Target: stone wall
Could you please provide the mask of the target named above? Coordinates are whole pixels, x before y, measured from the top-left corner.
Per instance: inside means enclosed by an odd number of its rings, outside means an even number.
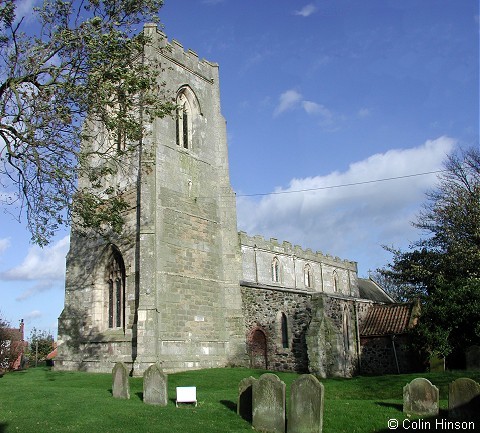
[[[260,329],[265,334],[267,345],[267,354],[266,367],[271,370],[282,371],[293,371],[304,372],[308,371],[308,360],[305,336],[311,317],[310,299],[311,295],[299,292],[275,289],[243,286],[242,293],[243,309],[245,317],[247,347],[251,339],[251,334]],[[282,312],[286,317],[288,344],[284,344],[282,332]]]
[[[413,372],[422,370],[421,369],[417,358],[411,349],[407,335],[397,335],[395,336],[361,337],[361,374],[369,375],[408,373]]]

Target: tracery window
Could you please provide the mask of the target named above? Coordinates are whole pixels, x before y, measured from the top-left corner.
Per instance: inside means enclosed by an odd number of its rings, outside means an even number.
[[[308,264],[306,264],[304,268],[304,281],[305,287],[310,288],[313,286],[313,278],[311,266]]]
[[[278,282],[280,281],[279,274],[280,267],[279,265],[279,261],[277,257],[274,257],[271,264],[272,280],[274,282]]]
[[[116,249],[112,249],[112,252],[107,271],[108,303],[108,328],[117,328],[124,327],[125,305],[125,268],[122,256]]]
[[[196,117],[200,114],[199,105],[198,101],[192,89],[188,86],[183,86],[177,93],[176,103],[177,107],[176,116],[176,142],[177,146],[186,149],[192,148],[193,131]]]
[[[191,139],[191,123],[192,111],[189,102],[183,92],[177,98],[176,128],[176,141],[177,145],[187,149],[190,147]]]

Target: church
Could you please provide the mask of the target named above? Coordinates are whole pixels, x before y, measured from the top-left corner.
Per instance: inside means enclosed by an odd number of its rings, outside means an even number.
[[[358,278],[356,262],[301,248],[288,242],[237,232],[236,201],[230,182],[225,120],[221,114],[218,65],[199,58],[193,50],[185,50],[179,42],[167,38],[154,24],[145,24],[144,31],[152,41],[146,48],[146,56],[157,58],[164,72],[159,80],[166,83],[165,90],[179,108],[176,116],[157,119],[147,125],[148,134],[144,137],[135,158],[112,182],[122,185],[122,193],[130,205],[125,215],[125,227],[121,235],[112,234],[109,240],[94,235],[86,237],[78,234],[73,222],[67,264],[64,309],[59,318],[59,343],[55,369],[110,372],[115,362],[124,362],[134,375],[141,375],[151,364],[158,363],[165,372],[228,366],[245,366],[280,371],[312,372],[322,377],[410,371],[412,367],[407,342],[408,331],[415,323],[419,313],[413,304],[396,304],[374,281]],[[88,186],[87,180],[80,179],[79,186]]]

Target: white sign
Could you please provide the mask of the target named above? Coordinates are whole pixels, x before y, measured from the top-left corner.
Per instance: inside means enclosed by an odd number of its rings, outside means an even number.
[[[197,406],[196,391],[196,387],[192,386],[194,387],[176,387],[176,405],[178,408],[178,403],[195,403],[195,406]]]

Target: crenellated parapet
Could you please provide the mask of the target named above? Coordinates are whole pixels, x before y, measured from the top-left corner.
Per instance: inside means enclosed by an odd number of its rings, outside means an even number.
[[[185,49],[183,45],[178,41],[173,38],[170,42],[166,35],[153,23],[144,24],[144,32],[151,40],[151,45],[158,50],[161,55],[179,66],[185,68],[199,77],[212,83],[217,80],[218,72],[218,64],[209,61],[205,59],[199,59],[198,54],[192,49]]]
[[[291,256],[314,262],[329,264],[333,266],[349,269],[353,271],[357,271],[357,262],[346,260],[326,254],[320,251],[313,251],[309,248],[305,249],[298,245],[293,245],[287,241],[280,242],[275,238],[266,239],[260,235],[249,236],[246,232],[239,232],[239,238],[241,246],[247,246],[271,252],[273,253]]]

